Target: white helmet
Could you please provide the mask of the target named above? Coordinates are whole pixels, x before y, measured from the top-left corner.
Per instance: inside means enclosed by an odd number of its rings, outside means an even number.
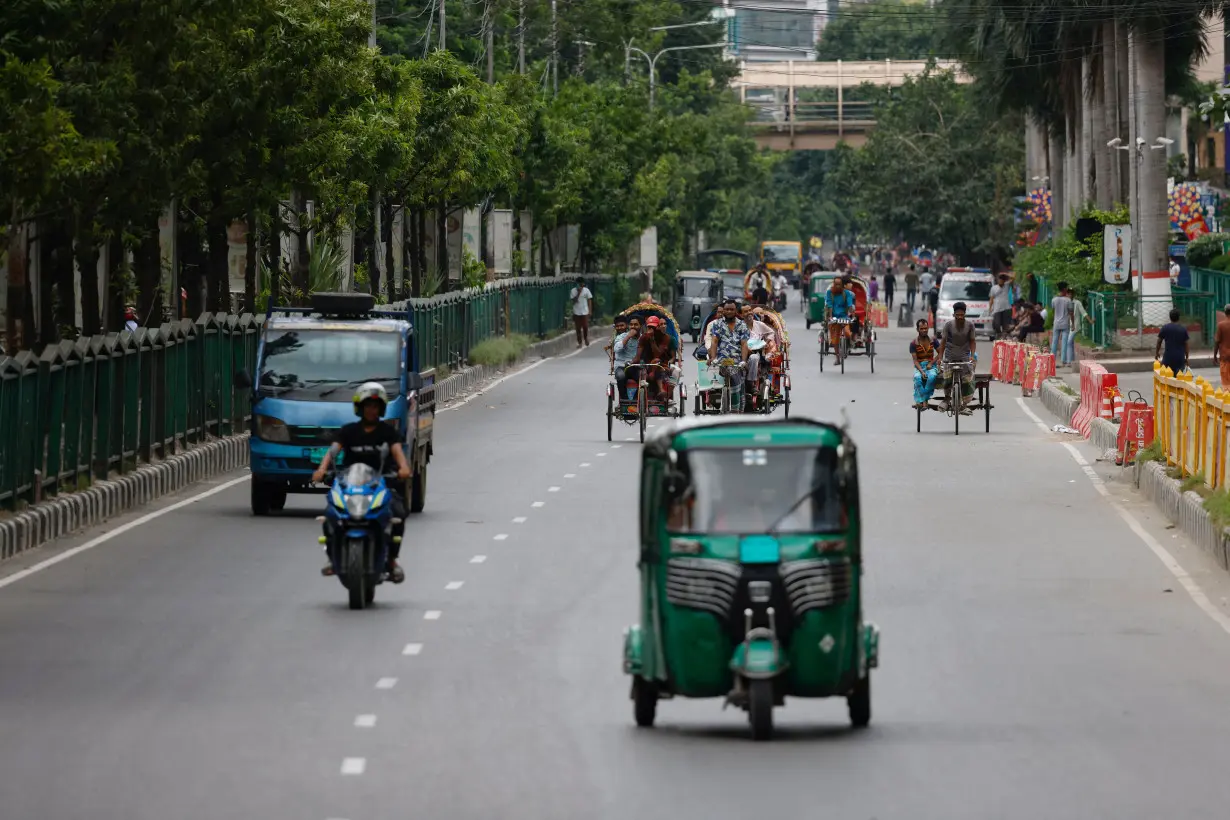
[[[387,408],[388,400],[387,391],[379,382],[367,382],[358,387],[353,397],[354,412],[356,416],[362,416],[362,404],[366,401],[373,399],[378,400],[381,405],[381,414]]]

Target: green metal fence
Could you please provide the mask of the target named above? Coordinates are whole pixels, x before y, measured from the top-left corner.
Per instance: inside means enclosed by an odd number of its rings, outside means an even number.
[[[474,346],[490,338],[512,334],[523,334],[540,339],[571,326],[571,303],[569,296],[577,277],[510,278],[489,284],[485,288],[449,293],[427,299],[413,299],[389,305],[392,310],[411,310],[419,347],[420,367],[424,369],[442,366],[456,368],[465,365]],[[586,275],[582,277],[594,296],[593,313],[595,317],[613,316],[615,312],[635,303],[641,279],[635,275]]]
[[[28,351],[0,359],[0,508],[11,509],[84,486],[93,481],[133,470],[140,463],[163,458],[208,438],[242,431],[249,413],[249,393],[232,388],[232,374],[255,359],[259,325],[257,317],[206,314],[196,321],[188,320],[130,332],[85,338],[48,347],[38,356]]]
[[[1192,332],[1192,347],[1206,346],[1211,342],[1215,323],[1216,298],[1213,293],[1174,288],[1170,296],[1140,296],[1135,293],[1123,291],[1089,293],[1089,312],[1093,321],[1092,340],[1096,347],[1131,349],[1152,351],[1156,345],[1157,329],[1170,321],[1169,313],[1172,308],[1180,310],[1180,323],[1186,324]],[[1138,330],[1142,323],[1144,328],[1143,336]]]
[[[243,432],[250,417],[250,393],[233,387],[235,371],[254,368],[262,316],[207,314],[197,319],[59,343],[36,355],[28,351],[0,359],[0,509],[15,509],[166,457],[209,438]],[[479,290],[448,294],[394,306],[413,311],[422,369],[465,363],[473,346],[493,336],[520,333],[540,338],[571,325],[570,293],[574,280],[542,279],[504,280]],[[638,279],[633,276],[594,275],[584,277],[595,298],[595,317],[609,316],[636,301]]]
[[[1221,271],[1203,268],[1191,267],[1189,271],[1191,279],[1191,287],[1193,291],[1207,292],[1213,294],[1216,306],[1224,306],[1230,303],[1230,274]]]

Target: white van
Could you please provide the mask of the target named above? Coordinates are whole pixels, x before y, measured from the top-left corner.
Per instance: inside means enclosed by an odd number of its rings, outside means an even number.
[[[967,306],[966,320],[974,325],[977,334],[994,339],[993,319],[990,309],[990,292],[995,282],[994,276],[988,269],[950,268],[941,281],[936,313],[937,330],[953,319],[953,304],[963,301]]]

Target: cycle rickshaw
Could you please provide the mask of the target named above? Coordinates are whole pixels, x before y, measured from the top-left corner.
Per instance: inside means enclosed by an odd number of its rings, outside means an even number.
[[[686,398],[686,388],[675,380],[674,375],[681,363],[681,340],[678,323],[668,309],[656,304],[645,302],[633,306],[622,312],[617,320],[627,321],[636,317],[644,328],[649,317],[656,316],[663,320],[664,330],[673,343],[674,353],[670,365],[647,364],[635,366],[638,372],[635,378],[626,378],[621,385],[615,378],[613,367],[607,390],[608,402],[607,412],[608,442],[613,439],[613,425],[616,420],[639,427],[640,441],[644,441],[648,417],[683,417]],[[650,370],[662,370],[661,382],[666,395],[664,399],[651,399],[649,395]]]
[[[871,373],[875,372],[875,357],[876,333],[871,321],[869,308],[869,288],[866,282],[856,276],[847,275],[842,278],[847,283],[845,287],[855,294],[855,319],[835,319],[831,321],[836,324],[853,324],[857,320],[858,330],[849,337],[843,333],[839,335],[838,350],[841,372],[845,373],[845,363],[849,356],[865,356],[869,361]],[[829,322],[821,320],[820,345],[820,368],[823,373],[826,356],[833,352],[829,329]],[[821,295],[820,304],[823,311],[823,295]]]

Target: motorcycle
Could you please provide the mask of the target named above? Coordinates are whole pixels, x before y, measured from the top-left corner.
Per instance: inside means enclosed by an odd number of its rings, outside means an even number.
[[[325,534],[318,539],[324,546],[335,575],[348,591],[350,610],[362,610],[374,601],[376,586],[389,579],[387,568],[389,545],[401,539],[392,535],[392,526],[399,522],[392,516],[391,491],[383,477],[366,464],[354,464],[337,476],[328,496],[325,515],[317,519],[324,523]]]

